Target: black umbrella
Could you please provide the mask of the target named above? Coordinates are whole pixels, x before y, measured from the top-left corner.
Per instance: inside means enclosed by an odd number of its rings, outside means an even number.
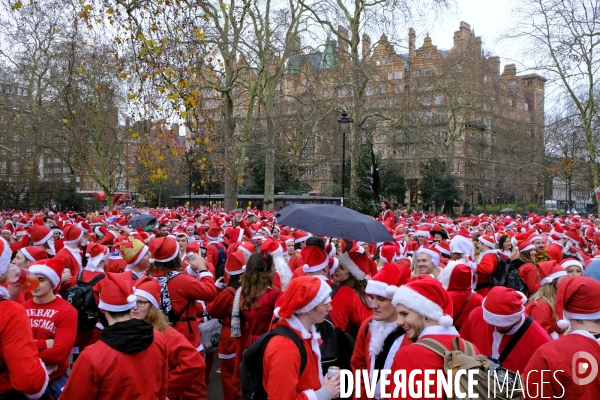
[[[129,221],[129,226],[134,229],[138,228],[139,227],[144,227],[157,220],[157,217],[152,215],[144,214],[143,215],[139,215],[132,217]]]
[[[333,205],[307,204],[292,204],[279,211],[276,215],[277,222],[283,225],[294,227],[321,236],[352,239],[372,243],[394,241],[393,237],[385,227],[378,221],[371,217],[341,206]]]

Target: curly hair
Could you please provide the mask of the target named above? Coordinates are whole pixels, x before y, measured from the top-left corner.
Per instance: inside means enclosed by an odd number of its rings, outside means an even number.
[[[241,295],[240,310],[249,310],[252,305],[255,308],[259,308],[258,301],[272,284],[272,279],[270,274],[274,266],[273,257],[266,252],[256,252],[250,256],[246,264],[246,269],[241,278]]]

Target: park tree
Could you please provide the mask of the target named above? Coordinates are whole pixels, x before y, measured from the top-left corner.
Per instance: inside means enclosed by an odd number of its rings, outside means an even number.
[[[523,4],[519,9],[519,26],[508,36],[512,39],[525,39],[528,44],[525,50],[526,63],[530,63],[534,68],[543,73],[563,92],[575,108],[573,115],[576,119],[576,125],[583,133],[587,159],[590,165],[593,185],[594,189],[600,186],[600,172],[598,164],[597,148],[594,133],[598,128],[599,105],[598,86],[600,75],[600,2],[596,0],[535,0]],[[600,203],[597,202],[598,211],[600,215]]]
[[[444,161],[434,158],[421,165],[421,169],[422,179],[420,185],[421,195],[424,203],[432,205],[435,213],[442,212],[451,213],[454,204],[460,202],[460,193],[456,184],[456,180],[454,176],[447,172],[447,168]]]

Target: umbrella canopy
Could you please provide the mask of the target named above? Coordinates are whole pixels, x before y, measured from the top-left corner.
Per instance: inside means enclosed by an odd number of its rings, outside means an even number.
[[[132,217],[129,221],[129,226],[134,229],[138,228],[139,227],[144,227],[157,220],[157,217],[152,215],[144,214],[143,215],[139,215]]]
[[[393,237],[387,229],[378,221],[371,217],[341,206],[335,205],[305,204],[293,204],[282,209],[276,214],[277,222],[283,225],[289,226],[304,230],[313,234],[324,236],[350,239],[373,243],[389,241],[394,241]]]
[[[515,210],[511,208],[505,208],[501,210],[500,211],[500,212],[505,213],[513,212]]]
[[[125,210],[123,213],[123,214],[128,216],[128,215],[136,213],[140,214],[138,210]]]

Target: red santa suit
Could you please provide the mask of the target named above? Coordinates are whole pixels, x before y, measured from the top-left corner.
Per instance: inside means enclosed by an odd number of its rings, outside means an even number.
[[[239,381],[233,378],[235,367],[236,350],[237,340],[231,337],[231,316],[234,297],[240,285],[235,285],[238,287],[229,286],[219,293],[215,299],[207,305],[207,313],[213,318],[218,318],[223,325],[218,345],[218,356],[220,360],[221,376],[223,391],[223,395],[225,399],[237,400],[241,398],[241,389],[239,385]]]
[[[554,339],[559,339],[556,315],[554,311],[548,303],[542,300],[536,300],[534,301],[530,301],[526,306],[525,313],[531,317]]]
[[[150,325],[140,320],[133,319],[123,322],[119,322],[104,330],[99,341],[87,347],[80,355],[74,365],[61,397],[66,400],[85,399],[110,400],[118,398],[141,399],[165,399],[167,394],[168,377],[168,351],[166,338]],[[145,325],[143,335],[131,335],[121,346],[114,344],[108,344],[104,340],[111,342],[107,335],[117,324],[134,323],[138,325]],[[147,340],[148,335],[152,335],[151,342],[145,348],[138,350],[142,346],[140,342]]]
[[[60,377],[66,374],[69,364],[69,357],[75,342],[77,330],[77,312],[73,306],[65,300],[57,296],[54,300],[44,304],[37,304],[31,299],[22,304],[26,311],[30,321],[33,338],[41,359],[46,364],[46,368],[50,371],[50,381]],[[54,345],[50,348],[46,347],[48,338],[54,340]]]
[[[320,337],[313,324],[310,329],[305,328],[296,315],[306,313],[323,303],[327,303],[331,289],[325,282],[313,277],[306,276],[293,279],[282,296],[281,305],[275,311],[275,315],[280,318],[276,325],[291,328],[302,340],[307,357],[305,369],[300,374],[301,358],[297,345],[289,338],[278,335],[271,338],[266,346],[263,358],[263,386],[267,395],[270,400],[301,400],[316,399],[326,391],[322,386],[323,382],[323,374],[321,366]]]
[[[577,362],[576,354],[585,352],[594,358],[596,365],[600,365],[600,346],[594,336],[585,331],[573,331],[568,335],[543,345],[536,350],[523,372],[523,376],[530,396],[537,396],[541,398],[542,394],[547,398],[565,398],[581,400],[595,400],[600,398],[600,380],[596,378],[585,384],[576,384],[573,378],[577,377],[582,380],[590,377],[591,368],[586,371],[573,370],[574,365],[578,369],[582,362],[591,362],[591,360],[579,358],[580,362]]]
[[[49,379],[46,370],[38,355],[38,350],[32,338],[32,333],[29,319],[23,307],[18,303],[7,300],[0,300],[0,393],[5,393],[12,390],[27,394],[37,399],[45,392]]]
[[[481,254],[480,253],[480,258],[476,268],[477,278],[477,284],[476,289],[477,293],[484,297],[486,296],[491,289],[488,280],[488,276],[494,272],[498,264],[498,250],[488,250]]]
[[[183,335],[173,328],[167,327],[165,330],[164,335],[167,341],[168,355],[168,366],[169,372],[167,398],[171,400],[185,400],[206,399],[206,387],[204,379],[198,379],[205,375],[205,363],[202,357]]]
[[[460,334],[462,338],[471,342],[480,350],[481,354],[498,359],[503,350],[516,332],[521,326],[525,320],[526,315],[522,313],[520,322],[516,325],[506,334],[502,334],[495,331],[495,327],[484,320],[483,313],[483,306],[473,310],[461,328]],[[536,349],[543,344],[551,340],[550,337],[541,326],[534,321],[504,361],[503,367],[514,372],[518,371],[522,372]]]
[[[585,233],[585,237],[593,242],[596,246],[600,248],[600,229],[596,229],[595,227],[590,227],[586,229]]]
[[[72,277],[76,277],[79,272],[82,268],[82,256],[81,252],[79,248],[75,249],[65,246],[59,251],[57,253],[55,257],[58,258],[63,258],[64,260],[65,269],[69,269]],[[65,295],[64,294],[68,288],[72,287],[73,283],[73,280],[64,282],[61,286],[60,291],[61,295]]]
[[[560,263],[562,261],[563,257],[563,253],[564,247],[560,242],[556,241],[553,241],[547,248],[547,254],[550,259],[556,261]]]
[[[481,305],[483,298],[481,295],[472,291],[472,268],[459,260],[449,262],[446,268],[442,269],[437,279],[440,281],[452,299],[453,309],[453,325],[458,331],[473,310]]]
[[[288,262],[288,264],[290,268],[290,270],[294,271],[300,267],[300,268],[303,266],[304,262],[299,254],[296,253],[294,256],[292,256]]]

